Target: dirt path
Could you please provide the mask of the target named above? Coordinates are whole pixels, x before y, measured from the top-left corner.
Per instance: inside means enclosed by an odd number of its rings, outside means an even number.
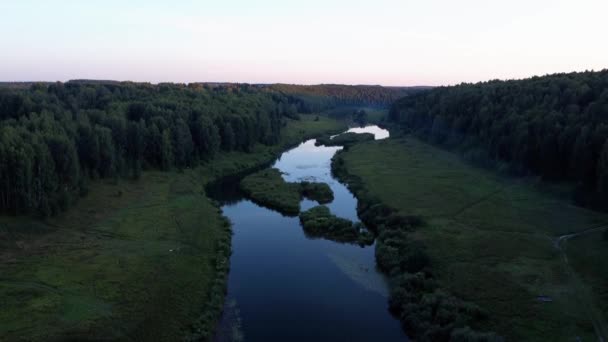
[[[592,292],[584,283],[576,273],[570,264],[565,248],[565,243],[569,240],[574,238],[608,229],[608,225],[602,225],[587,229],[581,232],[562,235],[554,239],[554,246],[561,252],[565,267],[576,292],[575,294],[581,305],[585,310],[594,327],[595,332],[599,342],[605,342],[608,337],[608,325],[601,311],[595,305]]]
[[[556,248],[560,250],[562,250],[562,243],[563,243],[570,239],[596,232],[602,231],[608,229],[608,225],[602,225],[594,227],[593,227],[580,232],[562,235],[556,238],[554,242]]]

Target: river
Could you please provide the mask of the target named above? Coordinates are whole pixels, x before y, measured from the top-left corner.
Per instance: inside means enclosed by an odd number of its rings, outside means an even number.
[[[255,204],[241,195],[236,180],[232,179],[216,185],[210,195],[221,203],[223,214],[231,220],[233,232],[231,261],[225,310],[218,327],[217,341],[243,340],[248,341],[402,341],[407,339],[398,322],[387,310],[388,289],[385,278],[375,267],[374,246],[363,247],[307,237],[304,232],[297,217],[286,217],[277,212]],[[331,158],[341,147],[316,146],[313,138],[282,154],[272,166],[283,172],[285,181],[311,180],[328,183],[336,198],[327,206],[338,216],[358,221],[356,210],[357,200],[348,189],[331,175]],[[376,139],[388,138],[388,132],[376,126],[370,126],[363,128],[353,128],[348,131],[374,133]],[[314,201],[304,199],[302,203],[302,212],[318,204]]]

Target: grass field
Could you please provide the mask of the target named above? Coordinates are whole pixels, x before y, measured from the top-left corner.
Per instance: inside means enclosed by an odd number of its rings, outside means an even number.
[[[0,340],[48,341],[53,340],[179,340],[190,332],[192,324],[197,321],[213,321],[215,312],[208,308],[223,303],[223,275],[218,276],[218,265],[225,265],[230,242],[230,231],[218,209],[204,194],[204,185],[215,178],[269,162],[283,149],[297,143],[306,137],[342,130],[344,124],[323,118],[315,122],[311,116],[303,116],[302,121],[290,121],[284,131],[281,144],[273,147],[258,146],[253,153],[224,153],[204,167],[182,172],[145,172],[139,181],[97,181],[92,183],[90,193],[61,216],[43,221],[22,217],[0,216]]]
[[[95,331],[96,336],[112,339],[131,338],[139,339],[158,338],[168,339],[177,333],[186,331],[202,310],[207,289],[213,280],[213,258],[217,239],[230,233],[223,227],[216,209],[202,193],[201,179],[193,172],[181,174],[146,173],[139,182],[98,182],[93,185],[91,193],[63,216],[43,223],[3,218],[2,228],[13,237],[12,253],[3,253],[3,258],[12,258],[3,262],[0,284],[0,297],[7,300],[0,315],[0,331],[6,340],[16,340],[20,336],[38,340],[64,338],[66,331],[75,338],[89,335],[89,331]],[[38,232],[26,231],[37,224]],[[203,228],[199,222],[207,222]]]
[[[469,166],[457,156],[410,138],[406,137],[358,144],[343,154],[345,165],[349,173],[360,177],[371,194],[405,215],[421,215],[428,224],[413,233],[413,237],[425,244],[432,261],[432,266],[441,286],[461,298],[476,303],[489,312],[490,318],[481,328],[495,331],[514,341],[527,340],[573,341],[578,337],[585,341],[596,341],[594,329],[585,304],[581,303],[577,277],[571,275],[561,253],[555,246],[555,240],[559,235],[580,231],[608,222],[608,216],[574,206],[563,200],[546,195],[527,182],[500,178],[491,172]],[[593,273],[596,283],[592,296],[607,296],[605,291],[595,293],[599,287],[607,288],[601,266],[590,266],[598,255],[582,255],[580,263],[572,256],[575,273],[584,273],[590,275],[581,277],[590,285]],[[575,239],[568,242],[568,255],[575,249],[581,251],[592,250],[584,246],[576,247],[579,242]],[[538,299],[542,296],[549,298],[547,302]],[[581,266],[593,267],[594,272]]]
[[[567,241],[563,246],[576,281],[581,280],[578,284],[581,295],[579,297],[583,305],[589,306],[592,310],[589,314],[591,319],[595,320],[604,335],[608,333],[606,326],[602,324],[608,316],[608,276],[605,271],[608,270],[608,241],[601,231],[597,231],[589,234],[582,235]]]

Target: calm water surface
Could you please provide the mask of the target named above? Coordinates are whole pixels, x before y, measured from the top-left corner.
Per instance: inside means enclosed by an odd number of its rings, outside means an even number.
[[[375,269],[374,246],[362,248],[356,245],[338,243],[322,239],[313,239],[306,236],[297,217],[286,217],[272,210],[257,205],[239,195],[235,180],[221,184],[222,191],[211,191],[213,196],[223,204],[222,209],[233,225],[232,253],[225,312],[220,323],[217,341],[228,341],[239,335],[246,341],[402,341],[407,339],[398,322],[387,310],[387,287],[384,277]],[[336,198],[328,206],[335,215],[357,221],[356,206],[357,201],[345,186],[332,177],[330,167],[331,158],[341,147],[314,146],[315,139],[307,141],[284,153],[273,165],[284,173],[286,181],[310,180],[329,183]],[[353,128],[348,131],[374,133],[377,139],[388,138],[388,132],[376,126],[370,126],[363,128]],[[302,211],[318,204],[314,201],[303,200]]]

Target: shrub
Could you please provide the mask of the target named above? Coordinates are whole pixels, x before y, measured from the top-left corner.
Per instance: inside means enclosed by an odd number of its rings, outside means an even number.
[[[305,197],[323,204],[329,203],[333,201],[334,197],[333,191],[331,189],[328,184],[324,183],[310,182],[304,181],[300,183],[300,191],[301,195]]]
[[[498,336],[494,333],[480,332],[473,330],[470,327],[466,326],[467,327],[455,329],[452,333],[450,339],[451,342],[503,342],[505,338]]]
[[[364,229],[360,223],[353,223],[352,221],[332,215],[328,207],[320,205],[312,208],[300,214],[300,220],[306,234],[312,237],[318,237],[341,242],[346,242],[364,244],[372,244],[374,238],[372,234]]]

